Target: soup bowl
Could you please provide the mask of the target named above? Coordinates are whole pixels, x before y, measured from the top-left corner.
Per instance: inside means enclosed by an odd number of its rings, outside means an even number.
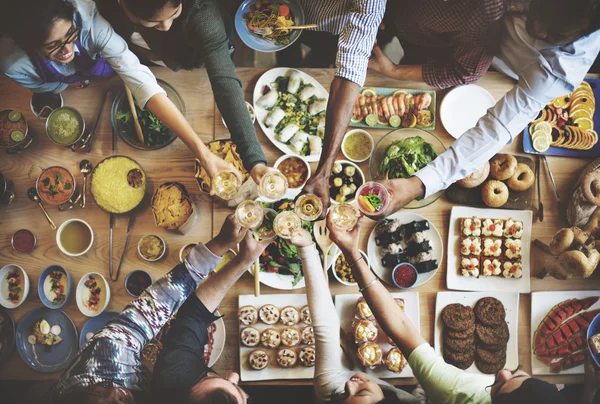
[[[56,235],[56,241],[60,251],[67,255],[72,257],[76,257],[81,256],[85,254],[90,250],[94,240],[94,234],[92,229],[90,225],[86,222],[80,219],[69,219],[62,224],[58,229]],[[69,251],[68,246],[65,245],[66,241],[67,240],[63,240],[63,233],[65,230],[70,231],[68,225],[75,222],[82,223],[85,227],[81,226],[81,228],[89,230],[90,240],[88,245],[80,251],[75,252]],[[67,237],[66,232],[64,237]]]
[[[63,307],[68,300],[72,287],[72,281],[70,276],[66,269],[58,265],[51,265],[44,269],[38,281],[38,294],[43,304],[50,309],[57,309]]]
[[[28,172],[28,178],[36,180],[36,190],[42,202],[54,206],[59,206],[70,202],[76,188],[76,183],[75,178],[69,170],[60,166],[54,166],[46,168],[37,165],[33,165]],[[33,173],[36,169],[40,169],[40,173],[36,178]]]
[[[72,107],[63,106],[53,110],[47,118],[45,128],[46,134],[51,141],[58,145],[68,147],[77,144],[82,138],[85,132],[85,120],[79,111]]]

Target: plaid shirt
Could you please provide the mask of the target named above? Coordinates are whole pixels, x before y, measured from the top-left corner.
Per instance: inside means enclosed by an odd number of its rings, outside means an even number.
[[[432,58],[423,68],[424,81],[432,87],[445,88],[476,82],[488,69],[499,44],[502,18],[507,6],[507,0],[397,0],[389,2],[388,11],[390,19],[396,27],[397,34],[401,42],[405,41],[426,47],[448,48],[450,52]]]

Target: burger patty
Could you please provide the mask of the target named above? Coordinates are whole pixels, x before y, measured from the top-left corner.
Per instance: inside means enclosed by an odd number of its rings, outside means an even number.
[[[451,338],[449,337],[444,338],[444,345],[445,349],[450,350],[457,353],[464,353],[472,349],[473,349],[475,340],[473,333],[470,338],[462,339]]]
[[[477,321],[487,326],[497,326],[504,322],[506,314],[504,306],[498,299],[491,297],[487,297],[478,300],[474,308],[474,313]]]
[[[499,345],[506,345],[509,339],[509,331],[507,323],[505,321],[501,324],[493,327],[489,327],[479,323],[476,324],[475,329],[475,333],[479,341],[484,344],[492,346]]]
[[[460,369],[465,369],[469,368],[472,364],[474,360],[475,356],[475,351],[474,346],[473,348],[464,353],[460,353],[454,352],[450,350],[444,349],[444,360],[448,363],[455,366]]]
[[[503,367],[506,362],[506,347],[503,348],[497,351],[491,351],[486,349],[482,346],[478,346],[476,349],[476,358],[480,361],[492,365],[496,365],[501,364]]]
[[[482,373],[489,374],[495,374],[504,368],[504,365],[505,361],[502,363],[491,364],[483,362],[478,357],[475,359],[475,363],[477,367]]]
[[[452,338],[461,339],[465,339],[469,338],[474,335],[475,329],[475,323],[473,323],[467,330],[463,331],[455,331],[450,329],[446,329],[446,333],[447,337]]]
[[[472,307],[464,306],[460,304],[450,304],[445,307],[442,312],[442,318],[444,325],[452,330],[457,331],[465,331],[469,329],[475,321],[475,318]]]

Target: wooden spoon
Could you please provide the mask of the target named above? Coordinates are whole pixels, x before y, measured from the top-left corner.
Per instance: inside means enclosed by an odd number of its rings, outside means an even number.
[[[327,270],[328,270],[327,263],[327,259],[328,253],[330,249],[334,242],[329,238],[329,231],[326,225],[326,220],[321,220],[314,223],[313,231],[317,245],[320,247],[323,254],[323,271],[326,279],[328,279]]]
[[[145,144],[143,133],[138,118],[134,100],[131,92],[127,86],[125,86],[125,90],[134,123],[135,128],[138,139],[141,144]]]

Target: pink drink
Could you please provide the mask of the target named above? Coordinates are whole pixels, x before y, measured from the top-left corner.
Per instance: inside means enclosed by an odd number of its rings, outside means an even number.
[[[365,182],[357,191],[357,201],[359,210],[367,216],[377,216],[383,214],[389,203],[391,198],[389,191],[382,184],[375,182]]]

